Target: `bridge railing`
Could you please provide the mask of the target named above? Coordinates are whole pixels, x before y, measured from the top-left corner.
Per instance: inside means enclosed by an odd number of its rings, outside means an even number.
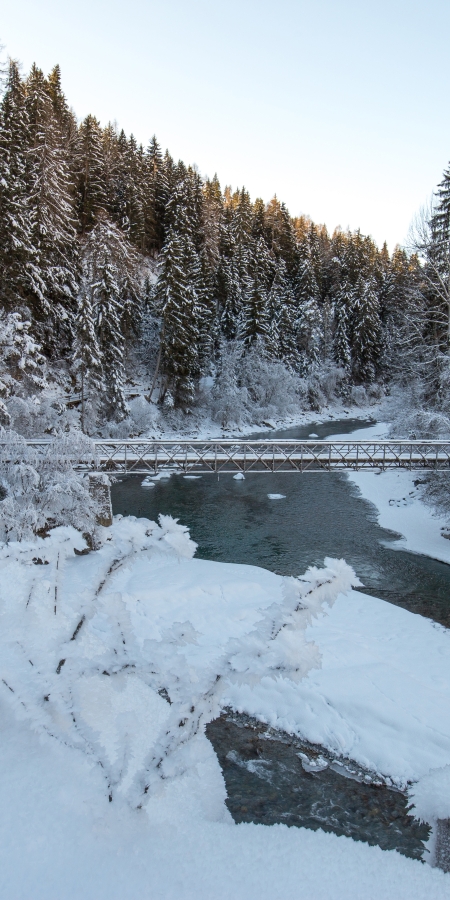
[[[394,469],[399,468],[413,470],[450,470],[450,441],[332,441],[309,440],[305,441],[279,440],[252,441],[228,440],[151,440],[138,438],[122,440],[96,440],[92,442],[92,460],[85,456],[75,465],[87,471],[97,470],[120,474],[156,474],[162,471],[196,472],[200,474],[227,472],[257,473],[322,472],[335,470]],[[45,456],[50,451],[52,440],[27,440],[28,447]],[[3,457],[7,442],[0,442],[4,444]]]
[[[264,441],[205,441],[189,440],[167,441],[148,441],[137,439],[124,441],[95,441],[95,448],[100,470],[127,473],[157,473],[165,468],[184,472],[195,471],[199,473],[242,472],[321,472],[335,470],[388,469],[397,468],[450,470],[450,442],[440,441]]]

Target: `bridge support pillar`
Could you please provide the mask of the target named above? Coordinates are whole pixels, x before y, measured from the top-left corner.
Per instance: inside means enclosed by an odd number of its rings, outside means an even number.
[[[450,872],[450,819],[438,819],[436,825],[436,840],[434,856],[434,865],[446,872]]]
[[[107,527],[112,526],[113,518],[110,488],[111,484],[110,480],[106,474],[101,472],[91,472],[89,475],[89,492],[98,505],[97,524]]]

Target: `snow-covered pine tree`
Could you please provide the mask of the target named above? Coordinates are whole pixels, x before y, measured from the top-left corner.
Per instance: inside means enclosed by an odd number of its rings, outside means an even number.
[[[350,340],[351,328],[350,323],[351,317],[351,313],[354,303],[354,290],[348,278],[344,276],[339,285],[335,297],[335,322],[334,345],[334,356],[336,363],[348,373],[351,371],[351,347]]]
[[[153,255],[160,251],[164,243],[165,227],[165,209],[169,195],[169,189],[164,162],[160,147],[154,134],[145,155],[144,166],[143,203],[145,226],[145,248],[147,252]]]
[[[286,266],[287,272],[292,284],[294,284],[296,274],[299,261],[299,257],[296,238],[292,222],[285,204],[281,203],[275,195],[267,206],[265,216],[265,222],[266,226],[265,233],[266,241],[275,256],[282,259]]]
[[[273,262],[270,257],[264,238],[260,237],[254,248],[250,264],[250,289],[243,300],[239,321],[238,336],[243,343],[245,347],[250,347],[259,337],[268,354],[274,354],[276,349],[271,342],[271,324],[269,310],[269,295],[270,285],[273,275]]]
[[[99,123],[94,116],[88,115],[79,127],[74,153],[76,197],[76,205],[79,221],[79,231],[84,235],[95,225],[100,215],[105,213],[107,206],[105,183],[105,172],[103,152],[103,137]]]
[[[78,299],[78,308],[75,324],[74,355],[73,354],[74,370],[79,381],[81,397],[81,430],[88,434],[95,421],[98,404],[104,392],[102,363],[101,354],[96,332],[96,323],[92,301],[92,287],[83,278]]]
[[[283,259],[279,258],[275,264],[275,275],[270,289],[268,301],[271,323],[271,343],[277,348],[277,355],[291,371],[297,371],[299,362],[297,340],[297,310],[293,292],[287,272],[287,267]]]
[[[79,283],[79,262],[68,155],[63,135],[54,111],[49,86],[40,70],[33,66],[26,83],[26,103],[28,114],[30,141],[28,165],[29,198],[33,228],[33,240],[42,281],[48,314],[39,326],[47,349],[57,345],[61,353],[70,345]]]
[[[7,400],[12,396],[26,397],[42,389],[46,383],[45,358],[42,353],[42,348],[31,333],[31,321],[19,312],[6,312],[0,309],[0,424],[5,425],[9,424],[9,415],[7,407]]]
[[[220,249],[222,233],[223,217],[223,200],[219,180],[215,174],[212,180],[207,179],[204,186],[203,219],[204,246],[210,267],[213,272],[216,272],[220,259]]]
[[[376,290],[376,286],[373,276],[366,278],[360,275],[355,292],[355,299],[353,309],[353,337],[352,342],[353,376],[357,382],[369,383],[375,380],[377,373],[381,348],[380,342],[381,334],[381,324],[379,314],[379,302]]]
[[[98,272],[98,279],[93,286],[93,296],[97,317],[97,328],[102,354],[102,358],[105,381],[104,407],[107,417],[120,421],[126,415],[127,407],[124,391],[123,335],[120,327],[121,313],[121,307],[120,288],[117,277],[117,273],[112,259],[106,253],[103,262]]]
[[[116,188],[115,221],[135,246],[143,251],[145,244],[145,227],[142,184],[143,176],[143,149],[137,147],[136,140],[132,134],[128,140],[122,129],[118,138],[117,145],[118,154]]]
[[[199,335],[198,328],[198,311],[195,304],[196,300],[195,290],[192,281],[195,277],[194,252],[190,238],[170,228],[162,253],[162,263],[156,290],[156,308],[161,318],[159,367],[164,378],[160,395],[162,400],[171,398],[174,404],[186,408],[192,403],[195,391],[195,382],[199,373],[198,346]]]
[[[431,238],[431,242],[429,250],[434,264],[443,278],[450,281],[450,164],[445,171],[442,179],[437,189],[435,197],[435,203],[430,223]]]
[[[266,214],[266,208],[262,198],[257,198],[253,205],[252,235],[256,242],[260,237],[267,239]]]
[[[202,375],[208,374],[214,359],[215,351],[219,338],[219,332],[217,312],[217,304],[215,296],[215,287],[214,276],[210,261],[211,257],[209,256],[205,246],[200,253],[196,287],[196,300],[198,311],[199,346],[198,348],[199,370]]]
[[[120,420],[126,413],[127,409],[124,392],[124,356],[132,322],[132,310],[140,301],[140,295],[137,294],[138,276],[134,269],[137,259],[125,236],[119,228],[103,216],[87,237],[84,245],[83,264],[84,277],[95,317],[97,337],[101,355],[105,387],[104,402],[105,414]],[[130,284],[134,286],[130,292]]]
[[[33,242],[33,219],[28,192],[28,154],[30,143],[30,133],[25,98],[25,89],[21,80],[17,63],[10,60],[6,87],[0,110],[0,304],[7,309],[16,310],[21,305],[27,305],[34,315],[42,319],[49,311],[49,304],[45,297],[45,287],[39,271],[36,248]]]
[[[298,285],[297,289],[298,311],[297,337],[300,356],[301,371],[305,373],[313,366],[318,364],[321,358],[323,338],[322,313],[319,303],[320,293],[316,278],[313,262],[308,247],[304,245],[302,258],[299,268]]]
[[[70,166],[72,169],[72,155],[77,135],[77,122],[75,114],[69,107],[61,85],[61,73],[59,65],[55,65],[47,79],[47,86],[52,102],[54,115],[58,124],[65,146],[70,158]],[[71,172],[71,181],[72,179],[72,170]]]

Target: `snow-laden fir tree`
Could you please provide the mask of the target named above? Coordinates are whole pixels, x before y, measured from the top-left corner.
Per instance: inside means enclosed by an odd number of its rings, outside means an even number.
[[[7,406],[7,402],[12,396],[27,397],[40,391],[46,384],[46,362],[40,345],[35,339],[31,331],[31,321],[19,312],[6,312],[0,309],[0,424],[8,425],[10,417]]]
[[[271,344],[271,324],[269,310],[269,294],[271,277],[273,269],[273,264],[264,238],[260,237],[255,246],[250,263],[250,288],[243,299],[239,323],[238,336],[245,346],[249,347],[259,338],[269,353],[274,353],[275,349]]]
[[[208,253],[205,246],[200,253],[196,279],[196,300],[198,311],[199,346],[198,348],[199,370],[202,375],[208,374],[214,361],[215,351],[219,338],[219,326],[217,312],[217,304],[215,294],[215,280],[210,261],[211,257]]]
[[[203,217],[204,248],[207,256],[210,268],[214,273],[217,270],[220,259],[220,248],[222,235],[223,217],[223,200],[219,181],[216,174],[212,180],[207,179],[204,186]]]
[[[83,273],[85,289],[88,293],[93,310],[96,323],[96,332],[103,369],[104,386],[103,405],[106,412],[110,417],[120,420],[126,414],[127,408],[124,392],[124,357],[127,340],[127,313],[130,302],[135,303],[136,297],[130,298],[129,289],[130,281],[137,281],[133,268],[135,259],[124,234],[112,223],[103,216],[85,240],[83,259]]]
[[[298,312],[298,344],[301,361],[301,368],[304,373],[310,368],[318,364],[321,358],[323,337],[322,320],[322,312],[319,304],[320,294],[312,258],[308,250],[306,248],[299,267],[297,295],[299,307]]]
[[[163,380],[160,396],[164,400],[168,392],[174,403],[185,408],[189,406],[194,397],[196,380],[199,374],[198,344],[199,334],[195,287],[192,282],[198,272],[198,259],[195,261],[195,251],[188,237],[170,228],[162,253],[162,262],[155,295],[156,308],[161,320],[160,349],[155,380],[161,370]]]
[[[78,308],[75,323],[75,346],[73,358],[75,374],[79,382],[81,397],[81,414],[80,418],[81,430],[88,434],[95,423],[98,408],[104,393],[102,356],[97,338],[96,325],[96,318],[94,314],[92,290],[92,285],[86,282],[87,271],[82,281],[78,301]]]
[[[105,213],[107,206],[103,149],[103,138],[100,126],[96,118],[89,114],[79,127],[74,154],[76,197],[76,205],[79,221],[79,229],[82,235],[87,233],[96,223],[100,215]]]
[[[381,323],[379,313],[379,302],[374,278],[370,276],[366,278],[360,275],[355,291],[355,297],[353,309],[353,338],[352,345],[353,367],[353,376],[358,382],[369,383],[375,380],[377,373],[381,348],[380,342],[381,334]]]
[[[275,264],[275,275],[269,293],[268,303],[271,322],[271,343],[276,347],[277,355],[291,371],[297,371],[299,362],[297,335],[298,314],[293,291],[284,260],[280,257]]]
[[[10,61],[6,86],[0,110],[0,304],[10,310],[16,310],[25,303],[39,319],[43,319],[48,314],[50,307],[45,295],[45,286],[39,270],[36,247],[33,242],[34,220],[29,194],[28,175],[30,131],[25,99],[25,89],[21,80],[17,63]]]
[[[33,66],[26,84],[26,104],[28,112],[30,139],[28,162],[29,199],[33,225],[33,241],[41,278],[44,284],[44,292],[48,315],[40,327],[48,348],[58,346],[59,352],[70,345],[79,281],[79,261],[73,204],[73,198],[68,157],[63,135],[54,111],[49,86],[40,70]]]
[[[169,194],[169,188],[163,159],[160,147],[154,135],[145,153],[144,168],[145,177],[143,183],[143,205],[145,225],[145,247],[147,252],[153,255],[161,250],[164,242],[165,228],[165,209]]]
[[[353,288],[347,277],[344,277],[340,283],[335,298],[335,322],[334,345],[334,356],[336,363],[348,373],[351,371],[351,344],[350,340],[351,332],[351,315],[355,297]]]

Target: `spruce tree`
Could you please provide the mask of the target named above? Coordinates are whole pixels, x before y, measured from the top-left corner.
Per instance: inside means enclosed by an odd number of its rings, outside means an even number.
[[[86,234],[95,225],[99,218],[107,210],[107,200],[105,182],[105,170],[103,152],[103,138],[100,126],[96,118],[89,114],[79,127],[75,149],[75,167],[76,205],[79,222],[79,229],[82,235]]]
[[[303,373],[319,362],[322,354],[323,335],[322,312],[319,304],[320,292],[316,278],[314,265],[307,245],[303,245],[303,258],[300,265],[297,290],[298,310],[298,324],[297,328],[298,344],[301,360],[301,366]]]
[[[140,301],[140,288],[137,274],[134,267],[138,261],[124,234],[112,223],[103,216],[88,236],[84,246],[83,263],[84,283],[88,285],[89,295],[96,323],[96,333],[102,360],[105,390],[103,403],[106,414],[119,419],[123,418],[127,411],[124,390],[124,357],[132,328],[132,310]],[[140,315],[138,307],[135,315]]]
[[[79,380],[81,399],[81,429],[84,433],[89,431],[87,420],[95,419],[95,414],[99,399],[103,396],[104,389],[103,380],[103,369],[100,349],[96,332],[96,324],[91,295],[91,286],[83,279],[78,300],[78,306],[74,331],[75,338],[73,359],[75,372]]]
[[[250,347],[259,337],[268,351],[273,353],[275,349],[271,344],[271,326],[269,310],[269,295],[272,264],[264,238],[260,237],[256,244],[251,260],[250,269],[250,289],[243,300],[240,318],[238,336],[245,346]]]
[[[276,349],[278,357],[282,360],[291,371],[296,371],[299,363],[297,340],[297,310],[294,295],[287,272],[287,267],[283,259],[278,259],[276,263],[275,274],[270,290],[268,302],[271,322],[271,343]]]
[[[28,161],[30,142],[30,131],[25,99],[25,89],[20,77],[17,63],[10,61],[6,87],[0,110],[0,302],[6,309],[15,309],[22,304],[28,305],[34,314],[42,318],[49,312],[49,304],[45,296],[45,287],[39,271],[37,253],[33,240],[33,211],[30,203],[28,185]]]
[[[193,401],[195,390],[195,382],[199,372],[198,347],[198,311],[195,305],[195,293],[189,280],[193,273],[193,260],[188,258],[193,249],[188,243],[188,239],[171,228],[162,252],[161,268],[156,291],[156,306],[161,318],[161,342],[160,365],[163,376],[163,383],[160,395],[162,400],[168,394],[175,404],[186,408]]]
[[[374,280],[372,276],[366,279],[360,276],[355,293],[352,349],[353,363],[353,376],[358,382],[369,383],[375,379],[377,372],[381,347],[380,345],[381,325],[379,314],[379,303]]]
[[[438,268],[441,275],[446,279],[450,279],[450,164],[445,171],[442,180],[438,186],[436,193],[436,200],[430,224],[431,234],[431,245],[430,249],[433,262]]]
[[[215,295],[215,279],[206,247],[201,252],[199,258],[199,265],[196,282],[196,300],[198,311],[199,346],[198,348],[199,370],[202,375],[208,374],[214,358],[216,346],[219,340],[219,333],[217,311],[217,305]]]
[[[154,135],[145,154],[144,166],[143,205],[145,228],[145,250],[153,255],[160,252],[164,242],[165,230],[165,209],[168,199],[169,189],[164,162],[159,145]]]
[[[79,280],[79,263],[68,155],[61,129],[54,110],[49,86],[40,70],[33,66],[26,84],[26,104],[28,112],[30,143],[28,158],[28,168],[29,202],[33,227],[33,244],[36,251],[36,259],[44,286],[45,306],[43,312],[48,313],[40,327],[47,347],[58,345],[60,351],[70,344]]]
[[[348,279],[344,279],[339,286],[335,299],[335,323],[334,346],[334,357],[337,364],[347,372],[350,372],[351,368],[350,321],[350,316],[354,301],[354,291]]]
[[[216,272],[219,265],[223,225],[223,200],[219,181],[216,174],[212,180],[207,179],[204,186],[203,219],[204,247],[208,260],[209,265],[212,271]]]

